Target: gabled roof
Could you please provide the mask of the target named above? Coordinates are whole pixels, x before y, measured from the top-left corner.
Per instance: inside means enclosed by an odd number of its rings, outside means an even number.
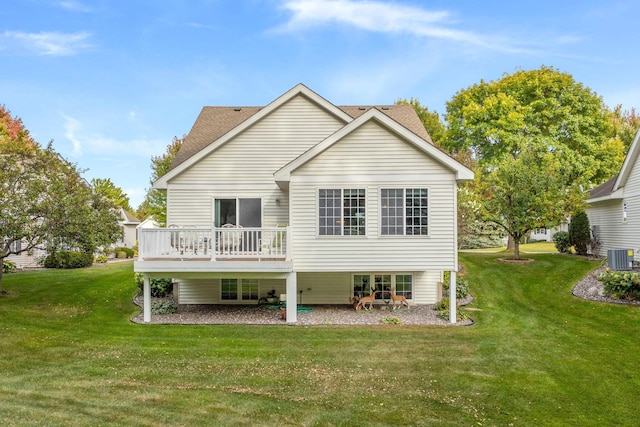
[[[181,156],[179,151],[169,172],[157,180],[154,184],[154,188],[165,188],[168,181],[195,163],[281,106],[296,96],[301,95],[306,97],[346,123],[352,120],[352,117],[302,84],[298,84],[265,107],[248,107],[242,115],[242,108],[237,112],[238,107],[227,107],[223,110],[226,117],[216,119],[209,117],[212,110],[203,109],[192,130],[187,136],[183,145],[187,145],[187,152]],[[212,128],[217,122],[222,127],[218,129]],[[230,111],[241,113],[234,117]],[[215,129],[208,135],[207,130]]]
[[[140,220],[131,213],[123,208],[120,208],[121,216],[124,224],[139,224]]]
[[[407,129],[421,140],[433,146],[432,140],[411,105],[393,105],[377,107],[371,106],[336,106],[314,92],[302,84],[298,84],[265,107],[203,107],[191,130],[185,139],[171,166],[169,172],[160,178],[153,184],[154,188],[166,188],[168,181],[190,167],[263,118],[293,98],[300,95],[304,96],[347,124],[373,110],[387,117],[396,123],[395,127]]]
[[[587,203],[593,203],[606,200],[622,198],[622,191],[640,154],[640,128],[635,136],[623,163],[620,173],[594,189],[590,191]]]
[[[274,174],[276,182],[282,187],[286,187],[286,183],[290,180],[291,173],[308,162],[363,125],[371,121],[375,121],[392,132],[396,134],[411,144],[416,148],[424,152],[443,165],[456,173],[456,179],[461,181],[468,180],[472,180],[474,176],[473,172],[430,143],[421,138],[385,114],[377,108],[372,108],[336,132],[289,163]]]

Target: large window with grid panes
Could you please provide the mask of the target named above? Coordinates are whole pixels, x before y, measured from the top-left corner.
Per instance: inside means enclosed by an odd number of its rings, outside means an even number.
[[[318,234],[321,236],[364,236],[366,233],[366,193],[365,189],[318,189]]]
[[[424,236],[428,235],[428,221],[429,217],[428,196],[428,188],[382,188],[380,192],[380,229],[381,235],[387,236],[408,235],[419,235]]]
[[[367,273],[363,274],[359,273],[352,276],[353,284],[353,296],[360,298],[371,294],[372,292],[376,291],[376,300],[389,300],[391,297],[391,291],[395,290],[396,295],[403,296],[409,300],[413,298],[413,276],[409,274],[373,273]]]
[[[221,300],[226,301],[258,301],[259,283],[257,279],[221,279]]]

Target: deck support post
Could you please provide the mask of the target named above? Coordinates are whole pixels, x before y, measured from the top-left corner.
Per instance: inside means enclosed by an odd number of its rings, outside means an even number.
[[[292,272],[287,275],[286,282],[286,320],[288,324],[297,323],[297,272]]]
[[[450,311],[449,315],[451,324],[455,324],[457,319],[457,314],[456,283],[456,271],[450,271],[450,287],[449,285],[450,291],[449,299],[450,305]]]
[[[143,317],[144,323],[150,323],[151,319],[151,294],[150,279],[148,275],[144,273],[143,278]]]

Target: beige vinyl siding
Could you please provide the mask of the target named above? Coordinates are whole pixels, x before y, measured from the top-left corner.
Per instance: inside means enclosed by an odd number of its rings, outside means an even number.
[[[640,261],[640,164],[636,159],[623,190],[623,199],[617,199],[600,202],[591,205],[586,211],[589,218],[590,226],[598,226],[598,239],[601,245],[599,254],[606,257],[608,249],[624,248],[634,250],[635,259]],[[623,221],[623,203],[627,204],[627,221]]]
[[[167,200],[168,209],[167,224],[173,224],[181,226],[212,227],[213,223],[213,198],[221,199],[226,198],[262,198],[263,227],[271,227],[288,224],[288,195],[274,184],[265,188],[261,191],[250,188],[239,188],[235,190],[225,189],[179,189],[169,188]]]
[[[342,175],[348,175],[352,176],[376,174],[393,175],[399,175],[415,173],[426,174],[452,174],[449,170],[435,161],[426,162],[424,153],[408,143],[403,141],[378,124],[372,121],[365,124],[343,139],[294,172],[295,176]]]
[[[255,300],[248,301],[238,300],[231,301],[227,300],[221,300],[221,279],[182,279],[178,281],[177,289],[178,299],[179,304],[258,304]],[[285,280],[279,279],[258,279],[259,293],[259,297],[266,297],[269,291],[275,290],[277,297],[286,293],[286,285]],[[243,279],[238,278],[238,283]],[[233,278],[231,273],[229,278]]]
[[[298,284],[297,303],[308,304],[348,304],[353,291],[352,272],[321,272],[319,273],[298,273],[297,280]],[[256,301],[221,301],[220,296],[220,279],[180,279],[174,289],[180,304],[252,304]],[[441,279],[441,272],[397,272],[397,274],[411,274],[413,278],[413,304],[432,304],[436,302],[437,292],[437,284]],[[267,293],[273,289],[276,290],[276,297],[286,293],[286,284],[284,280],[278,279],[259,279],[259,297],[266,297]],[[356,272],[356,274],[396,274],[395,272],[375,271]]]
[[[441,273],[430,271],[424,272],[394,272],[374,270],[370,271],[344,272],[298,273],[298,289],[302,291],[301,304],[350,304],[350,298],[353,294],[353,285],[352,280],[353,274],[411,274],[413,278],[413,293],[412,304],[432,304],[436,303],[438,283],[441,279]]]
[[[177,293],[178,297],[179,304],[215,304],[220,302],[220,279],[192,279],[188,280],[184,280],[180,280],[174,288],[174,293]],[[177,292],[176,291],[175,287],[177,287]]]
[[[640,260],[640,197],[637,196],[632,198],[620,200],[612,200],[593,204],[590,208],[586,210],[589,220],[590,226],[597,226],[597,233],[600,244],[600,256],[607,256],[607,250],[619,248],[634,249],[635,260]],[[627,203],[627,221],[623,222],[623,203]]]
[[[242,184],[262,184],[274,181],[273,173],[343,126],[342,122],[303,96],[297,96],[206,157],[172,180],[171,184],[225,184],[229,185]]]
[[[24,269],[41,267],[39,261],[44,259],[47,255],[46,251],[37,249],[30,255],[27,250],[17,255],[10,255],[5,259],[15,263],[18,269]]]
[[[290,197],[292,201],[293,262],[295,271],[327,271],[388,270],[392,271],[449,270],[454,269],[456,264],[455,206],[456,188],[455,176],[437,162],[375,124],[368,124],[326,151],[292,174],[290,189]],[[379,192],[381,188],[424,188],[429,190],[429,236],[402,236],[396,237],[379,235]],[[317,193],[319,188],[366,188],[366,208],[367,236],[317,236]]]
[[[297,96],[241,134],[173,179],[168,185],[167,202],[167,224],[202,226],[211,226],[212,222],[213,198],[263,198],[263,226],[268,227],[289,223],[288,212],[288,194],[282,191],[274,182],[273,173],[345,124],[303,96]]]

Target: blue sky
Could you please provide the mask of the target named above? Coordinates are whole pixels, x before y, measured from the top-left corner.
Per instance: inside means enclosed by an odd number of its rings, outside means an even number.
[[[457,92],[482,80],[497,80],[505,73],[548,65],[567,73],[602,96],[609,108],[621,103],[626,110],[640,107],[639,57],[636,28],[640,18],[640,4],[635,1],[556,1],[518,2],[510,1],[312,0],[3,0],[0,32],[0,103],[21,119],[34,138],[43,145],[52,140],[56,150],[85,170],[84,178],[109,178],[129,195],[134,209],[142,200],[150,178],[150,156],[161,155],[174,136],[186,135],[203,105],[263,106],[300,82],[336,105],[389,104],[400,98],[417,98],[431,109],[444,113],[446,104]]]

